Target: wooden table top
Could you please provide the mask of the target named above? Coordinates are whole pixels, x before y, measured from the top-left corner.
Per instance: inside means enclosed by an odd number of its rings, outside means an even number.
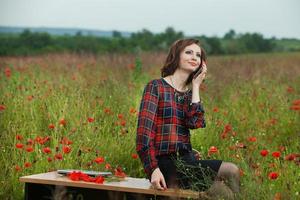
[[[116,182],[110,182],[104,181],[103,185],[91,182],[77,181],[73,181],[66,177],[59,174],[55,171],[50,172],[20,177],[20,181],[26,183],[34,183],[41,184],[58,185],[75,187],[96,189],[113,191],[128,192],[146,194],[165,196],[170,196],[190,198],[199,198],[199,192],[188,190],[172,189],[168,189],[164,191],[157,190],[152,188],[150,183],[148,179],[142,178],[136,178],[126,177],[124,180]]]

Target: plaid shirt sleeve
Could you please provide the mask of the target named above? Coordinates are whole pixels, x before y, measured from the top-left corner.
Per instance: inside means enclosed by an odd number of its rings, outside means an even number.
[[[150,82],[145,86],[140,106],[138,118],[137,132],[136,145],[136,149],[139,156],[143,164],[146,173],[150,179],[152,173],[154,169],[158,168],[157,160],[155,156],[154,138],[156,133],[155,134],[156,128],[155,119],[157,114],[158,100],[159,102],[158,87],[152,82]]]
[[[206,126],[205,117],[204,119],[204,114],[205,112],[201,103],[199,102],[197,103],[193,103],[189,104],[188,109],[186,113],[185,123],[188,128],[190,129],[205,128]]]

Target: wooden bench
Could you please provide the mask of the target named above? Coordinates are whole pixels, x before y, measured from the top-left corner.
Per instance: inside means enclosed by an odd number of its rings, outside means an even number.
[[[147,179],[126,177],[123,181],[117,182],[105,182],[102,184],[80,181],[73,181],[66,177],[59,174],[55,171],[51,172],[26,176],[21,177],[20,181],[25,183],[25,200],[62,199],[76,199],[80,200],[93,199],[112,199],[116,200],[123,199],[138,199],[136,200],[145,199],[168,199],[167,196],[170,199],[178,199],[182,198],[189,199],[199,199],[199,192],[189,190],[169,189],[163,191],[152,189],[150,183]]]

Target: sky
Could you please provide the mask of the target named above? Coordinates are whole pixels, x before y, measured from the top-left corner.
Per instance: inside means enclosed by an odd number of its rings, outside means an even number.
[[[280,38],[296,38],[300,39],[300,0],[0,0],[0,26],[35,27],[74,28],[78,28],[109,31],[113,30],[135,32],[146,29],[154,33],[164,32],[167,27],[172,27],[177,31],[182,31],[186,36],[201,35],[221,37],[232,28],[237,33],[261,33],[264,37],[269,38],[273,37]]]

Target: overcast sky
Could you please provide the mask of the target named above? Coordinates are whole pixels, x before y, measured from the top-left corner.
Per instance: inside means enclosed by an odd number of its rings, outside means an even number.
[[[278,38],[287,37],[300,39],[300,0],[0,0],[0,26],[47,27],[82,28],[101,30],[114,30],[136,32],[145,28],[155,33],[162,32],[169,26],[173,27],[177,31],[182,31],[187,35],[223,36],[230,29],[234,29],[237,33],[256,32],[263,34],[267,38],[274,36]]]

